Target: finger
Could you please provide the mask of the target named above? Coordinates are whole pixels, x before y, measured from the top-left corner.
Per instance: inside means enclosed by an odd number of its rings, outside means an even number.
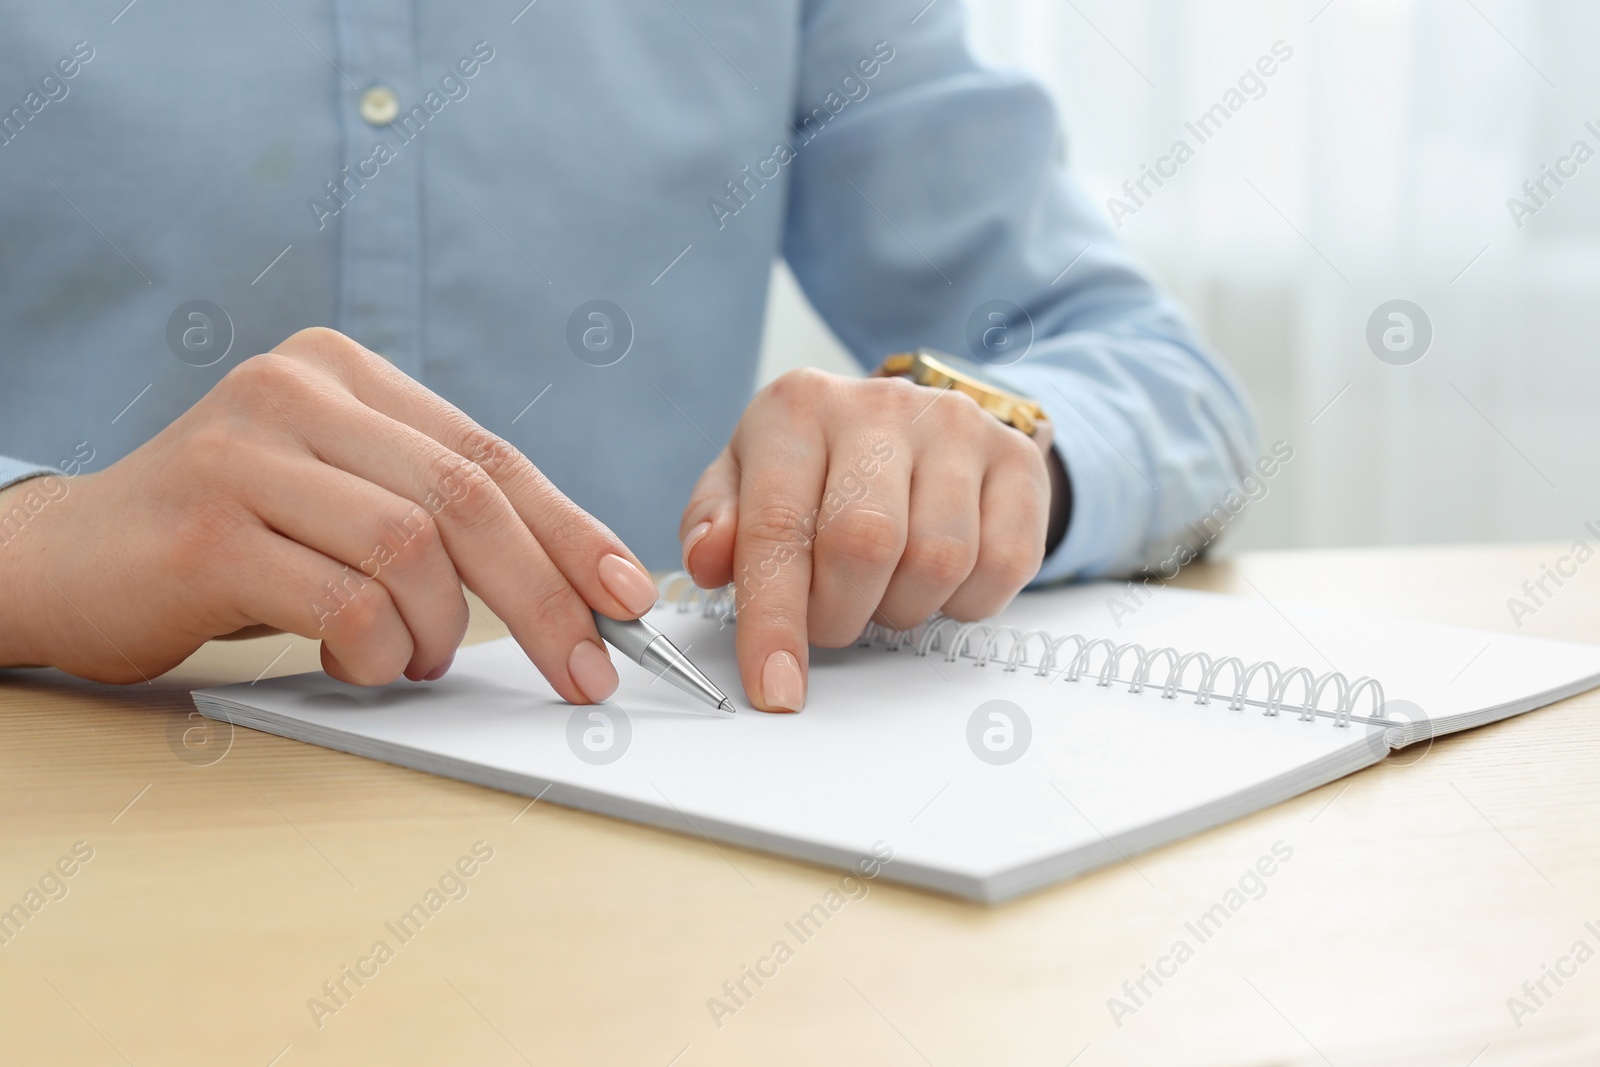
[[[604,701],[615,689],[618,678],[595,628],[588,605],[551,560],[536,537],[482,467],[416,429],[344,396],[306,394],[298,398],[313,435],[306,438],[324,461],[419,504],[432,515],[457,573],[509,627],[513,636],[557,692],[571,703]],[[338,432],[317,432],[323,427],[336,427]]]
[[[883,433],[845,429],[830,445],[828,480],[816,511],[808,634],[811,643],[826,647],[842,647],[856,640],[873,617],[906,546],[912,462],[884,463],[877,457],[897,451]],[[902,442],[898,452],[909,454],[909,447]]]
[[[247,536],[245,543],[253,566],[229,571],[235,578],[228,595],[238,611],[255,622],[322,642],[322,660],[326,671],[337,679],[359,685],[385,685],[397,679],[414,656],[410,632],[383,584],[369,579],[332,558],[262,527]]]
[[[978,557],[983,471],[982,462],[974,460],[970,449],[953,446],[942,439],[930,445],[930,452],[919,461],[911,481],[907,546],[883,596],[878,617],[896,630],[908,630],[918,625],[943,606],[971,573]]]
[[[450,663],[469,623],[469,611],[458,576],[432,516],[422,506],[352,474],[306,457],[261,463],[252,481],[250,503],[259,517],[280,534],[345,564],[365,577],[381,582],[394,602],[412,638],[413,656],[404,673],[413,680],[439,678]]]
[[[1036,445],[1018,431],[1009,430],[999,440],[999,453],[985,475],[981,496],[980,537],[977,560],[971,573],[944,605],[944,612],[965,621],[990,617],[1002,610],[1037,573],[1042,561],[1048,522],[1049,491],[1048,474]]]
[[[602,702],[614,692],[619,680],[594,626],[588,604],[562,573],[495,483],[479,465],[405,425],[372,412],[372,420],[386,422],[387,433],[373,435],[373,439],[397,438],[402,447],[377,454],[353,448],[338,458],[337,464],[419,502],[435,516],[444,544],[460,576],[505,623],[536,666],[563,698],[574,703]]]
[[[415,429],[480,466],[501,490],[523,523],[530,528],[553,562],[586,603],[614,618],[635,618],[652,608],[657,598],[657,588],[643,564],[612,531],[565,496],[516,448],[488,431],[460,411],[386,361],[332,330],[313,330],[294,335],[279,348],[295,351],[308,349],[332,367],[351,394],[368,406]]]
[[[797,711],[803,708],[808,651],[807,619],[812,567],[809,524],[823,488],[826,471],[826,448],[814,421],[798,420],[783,412],[775,412],[762,424],[760,443],[747,450],[735,448],[732,458],[744,472],[739,497],[739,524],[735,541],[734,579],[737,613],[736,650],[745,691],[755,706],[765,711]]]
[[[693,490],[680,523],[680,538],[684,568],[701,588],[718,588],[732,581],[735,537],[737,532],[740,473],[725,451],[705,469]]]

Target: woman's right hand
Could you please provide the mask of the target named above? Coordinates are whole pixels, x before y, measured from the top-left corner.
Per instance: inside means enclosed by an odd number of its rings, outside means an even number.
[[[469,622],[462,585],[474,590],[500,618],[557,692],[572,703],[601,702],[613,692],[618,680],[589,609],[617,618],[635,618],[651,608],[657,592],[648,572],[612,532],[565,497],[522,454],[376,355],[334,331],[311,328],[236,367],[196,405],[141,447],[100,473],[28,480],[0,492],[0,518],[11,517],[0,553],[0,665],[43,664],[104,682],[133,682],[161,675],[209,639],[260,624],[321,641],[324,669],[338,679],[365,685],[439,677],[448,666]]]

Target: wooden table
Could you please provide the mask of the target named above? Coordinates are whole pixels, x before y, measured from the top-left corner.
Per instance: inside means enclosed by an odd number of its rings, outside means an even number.
[[[1600,958],[1583,963],[1535,1012],[1514,1020],[1506,1002],[1582,940],[1600,952],[1600,699],[1593,694],[1412,752],[1271,810],[1010,905],[990,909],[880,883],[851,903],[718,1026],[707,1006],[839,879],[834,872],[572,811],[251,732],[185,738],[192,687],[314,669],[314,646],[282,637],[214,644],[156,684],[112,690],[37,671],[0,675],[0,909],[45,883],[54,894],[0,948],[0,1062],[179,1064],[713,1064],[1399,1064],[1453,1067],[1600,1062]],[[1510,630],[1505,600],[1562,549],[1530,545],[1252,554],[1186,571],[1183,585]],[[1253,901],[1118,1026],[1107,1004],[1278,841],[1294,853]],[[1600,642],[1600,566],[1573,579],[1521,631]],[[444,879],[450,898],[404,942],[388,927]],[[468,878],[445,878],[476,844],[493,855]],[[480,616],[473,636],[492,637],[496,623]],[[46,878],[64,856],[71,878]]]

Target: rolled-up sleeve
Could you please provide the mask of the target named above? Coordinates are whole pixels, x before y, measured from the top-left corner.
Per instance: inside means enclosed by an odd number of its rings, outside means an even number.
[[[1117,240],[1105,218],[1068,173],[1058,119],[1044,90],[1030,78],[981,66],[965,45],[964,13],[956,0],[931,5],[818,0],[808,7],[785,255],[808,297],[859,361],[870,367],[888,353],[926,345],[966,356],[987,356],[994,375],[1039,401],[1054,422],[1055,445],[1072,482],[1072,511],[1067,533],[1035,581],[1126,573],[1149,567],[1195,539],[1188,525],[1213,509],[1245,475],[1256,447],[1254,419],[1241,386]],[[999,360],[971,345],[993,308],[1020,308],[1021,315],[1003,312],[1011,346]]]

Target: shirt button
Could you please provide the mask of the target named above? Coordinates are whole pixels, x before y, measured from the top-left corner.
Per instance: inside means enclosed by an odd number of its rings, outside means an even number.
[[[387,126],[397,117],[399,109],[399,102],[394,90],[382,85],[369,88],[361,95],[359,103],[359,112],[363,120],[373,126]]]

